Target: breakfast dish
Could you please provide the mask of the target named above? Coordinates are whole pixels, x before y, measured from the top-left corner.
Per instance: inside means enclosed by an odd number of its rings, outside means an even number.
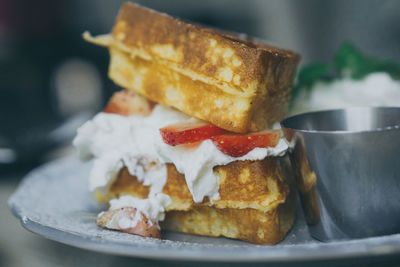
[[[111,34],[94,37],[85,32],[84,36],[88,41],[107,47],[110,53],[109,77],[124,89],[114,94],[104,110],[80,128],[74,142],[82,160],[93,159],[93,166],[89,179],[89,187],[98,203],[109,203],[109,209],[99,214],[97,224],[101,227],[149,237],[161,237],[160,228],[175,231],[208,236],[223,236],[261,244],[274,244],[282,240],[293,224],[295,213],[295,193],[286,155],[287,145],[278,129],[272,129],[273,124],[281,120],[287,111],[291,88],[299,56],[293,52],[263,44],[259,42],[193,25],[133,4],[127,3],[122,7]]]

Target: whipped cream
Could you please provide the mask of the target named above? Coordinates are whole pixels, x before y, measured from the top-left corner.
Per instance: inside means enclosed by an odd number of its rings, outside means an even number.
[[[132,219],[124,210],[121,210],[115,214],[114,215],[105,225],[106,228],[111,229],[117,230],[135,228],[140,221],[142,220],[142,216],[141,213],[137,212]],[[100,213],[98,217],[102,216],[103,214],[104,213]]]
[[[122,196],[118,199],[113,199],[109,201],[110,206],[109,210],[114,210],[126,207],[135,207],[139,212],[135,213],[140,216],[140,212],[153,221],[160,221],[164,220],[165,214],[165,208],[172,203],[169,196],[162,193],[156,193],[158,194],[152,195],[145,199],[142,199],[128,195]],[[126,227],[119,225],[123,228],[129,228],[135,226],[135,220],[128,226],[130,227]]]
[[[223,153],[215,146],[211,140],[205,140],[199,146],[190,148],[182,146],[171,146],[164,143],[159,132],[160,128],[176,123],[198,121],[181,112],[161,105],[157,105],[149,117],[135,116],[126,117],[115,114],[100,113],[81,127],[73,143],[78,149],[81,160],[94,159],[94,165],[89,178],[89,186],[91,190],[105,187],[112,182],[121,168],[125,165],[129,172],[147,185],[152,185],[150,195],[155,195],[161,192],[166,182],[167,175],[165,165],[167,163],[173,163],[179,172],[185,175],[186,182],[195,202],[201,202],[206,195],[212,200],[219,199],[219,182],[213,171],[213,167],[219,165],[225,165],[238,160],[261,160],[268,156],[279,156],[286,153],[287,143],[282,139],[275,148],[256,148],[240,158],[232,157]]]
[[[152,195],[145,199],[138,198],[127,195],[117,199],[113,199],[109,202],[110,206],[109,210],[105,212],[101,212],[97,217],[103,222],[99,224],[110,229],[121,230],[128,229],[132,229],[136,227],[138,223],[143,221],[143,216],[146,216],[146,222],[149,226],[153,226],[155,223],[157,227],[159,227],[158,222],[164,220],[166,207],[171,203],[170,197],[162,193],[156,193],[158,194]],[[129,209],[125,209],[128,207],[134,208],[136,210]]]
[[[304,90],[297,98],[291,113],[295,114],[306,111],[314,111],[318,110],[344,108],[358,106],[400,106],[400,81],[395,81],[387,73],[378,72],[367,75],[363,80],[353,80],[350,77],[336,80],[332,82],[317,82],[313,87],[310,94]]]

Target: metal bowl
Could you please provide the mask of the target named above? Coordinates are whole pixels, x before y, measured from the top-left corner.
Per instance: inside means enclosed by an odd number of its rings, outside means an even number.
[[[374,108],[354,108],[307,113],[287,118],[281,122],[282,129],[290,147],[290,158],[294,170],[303,208],[311,234],[314,238],[324,241],[339,239],[359,238],[400,233],[400,108],[382,107]]]

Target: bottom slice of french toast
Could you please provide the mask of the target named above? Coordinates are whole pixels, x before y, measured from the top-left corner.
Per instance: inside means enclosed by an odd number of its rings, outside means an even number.
[[[238,239],[258,244],[275,244],[281,241],[292,227],[295,217],[295,198],[292,192],[284,203],[273,209],[266,212],[250,208],[244,209],[226,208],[222,209],[206,206],[196,206],[188,211],[171,211],[167,212],[165,221],[161,222],[162,229],[192,234],[217,237],[222,236],[230,238]]]
[[[202,203],[193,202],[190,192],[185,182],[184,175],[178,172],[173,164],[167,164],[167,181],[162,192],[170,196],[172,203],[167,208],[165,221],[161,222],[162,229],[193,234],[209,236],[222,236],[246,241],[259,244],[275,244],[281,241],[292,227],[295,217],[295,191],[292,174],[287,156],[283,157],[268,157],[260,161],[236,161],[227,165],[214,167],[214,172],[218,178],[220,183],[219,191],[221,199],[210,202],[206,197]],[[146,198],[149,192],[149,188],[140,183],[135,176],[131,176],[126,168],[121,170],[116,180],[108,187],[108,191],[104,194],[99,191],[95,192],[95,198],[101,203],[106,203],[110,200],[125,195],[129,195],[141,198]]]

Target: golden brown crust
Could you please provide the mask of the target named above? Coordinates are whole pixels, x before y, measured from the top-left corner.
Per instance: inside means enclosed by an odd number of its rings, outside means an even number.
[[[268,157],[261,161],[236,161],[224,166],[217,166],[214,170],[220,182],[220,199],[210,203],[207,198],[201,203],[194,203],[190,192],[187,186],[183,175],[177,171],[173,164],[167,164],[167,181],[162,192],[170,196],[172,203],[167,209],[166,220],[161,226],[165,229],[194,234],[213,236],[222,236],[244,240],[254,243],[265,244],[274,244],[282,240],[292,226],[295,215],[295,194],[292,176],[287,158]],[[96,197],[99,202],[106,203],[111,199],[124,195],[130,195],[145,199],[149,192],[149,187],[141,184],[135,177],[130,175],[127,169],[123,169],[105,195],[97,193]]]
[[[83,35],[87,40],[109,47],[111,53],[110,78],[124,88],[136,91],[154,101],[177,108],[187,114],[212,123],[227,130],[240,133],[262,130],[281,120],[287,111],[290,93],[299,57],[296,53],[251,40],[201,27],[156,12],[127,2],[122,8],[110,36],[101,36],[92,39],[88,34]]]
[[[229,208],[221,209],[205,206],[196,206],[188,211],[171,211],[167,213],[165,221],[161,223],[162,229],[193,234],[209,236],[223,236],[259,244],[275,244],[281,241],[292,227],[295,217],[295,200],[294,193],[291,193],[284,203],[273,209],[266,212],[250,208],[246,209],[233,209]]]
[[[282,159],[277,157],[268,157],[261,161],[236,161],[226,165],[214,167],[214,172],[219,180],[219,189],[220,199],[213,201],[212,206],[219,208],[250,208],[257,209],[261,211],[272,209],[280,204],[284,203],[290,191],[290,187],[286,178],[282,170]],[[173,164],[167,164],[167,181],[162,191],[171,197],[172,203],[166,210],[188,210],[197,205],[211,206],[211,203],[206,197],[201,204],[194,203],[193,198],[186,184],[185,178],[183,174],[179,173]],[[111,199],[127,194],[142,198],[147,198],[149,191],[149,187],[144,185],[138,181],[136,177],[130,175],[127,169],[123,168],[105,196],[97,195],[96,197],[101,203],[106,203]]]
[[[194,25],[189,23],[155,11],[130,3],[125,3],[121,9],[112,32],[113,37],[128,46],[135,47],[157,56],[164,57],[177,63],[184,69],[189,69],[207,76],[218,76],[217,70],[221,68],[230,68],[235,67],[233,72],[241,77],[239,85],[243,90],[249,87],[252,82],[261,78],[257,75],[263,75],[261,71],[265,66],[259,64],[260,59],[265,58],[271,59],[271,63],[275,65],[281,64],[283,60],[298,60],[298,55],[291,51],[278,48],[265,44],[251,40],[247,40],[231,34],[222,34],[206,28]],[[154,48],[155,45],[165,45],[172,46],[173,51],[183,56],[169,58],[168,56],[157,53]],[[280,77],[280,72],[273,66],[268,66],[274,69],[273,77],[278,81]],[[228,55],[216,52],[214,48],[229,49]],[[236,57],[241,63],[235,64],[230,61]],[[215,59],[210,60],[210,51]]]
[[[111,47],[110,52],[111,58],[109,70],[109,76],[115,83],[124,88],[136,91],[153,101],[169,106],[173,106],[187,114],[210,122],[222,128],[235,132],[247,132],[248,130],[255,131],[271,127],[276,122],[282,119],[287,110],[290,93],[290,86],[277,91],[269,90],[262,97],[256,94],[250,95],[236,94],[222,90],[214,85],[189,77],[164,66],[138,57],[131,58],[128,54],[118,49]]]
[[[219,89],[215,86],[189,77],[164,66],[138,57],[131,58],[125,53],[120,50],[114,48],[110,48],[110,52],[111,58],[109,70],[109,76],[115,83],[124,88],[136,91],[141,94],[154,101],[168,106],[172,106],[182,111],[187,114],[210,122],[222,128],[232,131],[238,131],[238,129],[247,129],[249,124],[249,111],[251,108],[253,97],[232,94]],[[264,119],[262,123],[269,126],[279,120],[282,112],[270,113],[267,118],[260,114]],[[279,107],[285,109],[285,103]],[[270,100],[280,101],[274,98]]]

